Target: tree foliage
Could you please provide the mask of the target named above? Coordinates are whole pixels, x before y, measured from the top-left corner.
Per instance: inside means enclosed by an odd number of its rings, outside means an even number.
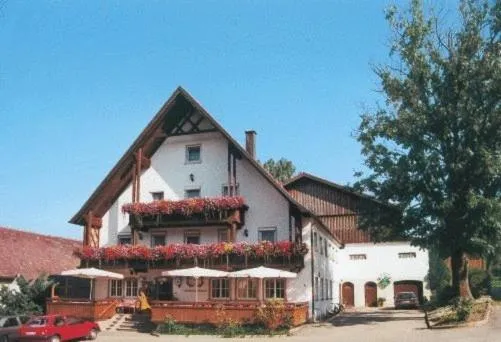
[[[45,300],[47,291],[53,283],[44,276],[42,276],[30,282],[26,281],[22,276],[15,279],[19,287],[19,291],[12,291],[6,286],[0,288],[0,316],[5,315],[29,314],[34,313],[43,313]]]
[[[264,168],[277,180],[283,183],[289,179],[294,175],[296,169],[293,163],[285,158],[281,158],[280,160],[276,161],[272,159],[267,160],[263,165]]]
[[[400,207],[401,215],[367,215],[362,222],[363,227],[371,227],[375,236],[381,231],[387,234],[388,230],[377,227],[392,227],[392,232],[410,239],[414,244],[424,247],[437,246],[442,257],[451,257],[453,291],[458,295],[470,297],[466,255],[486,255],[494,249],[501,236],[501,45],[500,40],[501,18],[501,0],[483,1],[464,0],[460,2],[458,24],[445,29],[434,13],[426,14],[420,1],[413,0],[408,11],[388,9],[387,19],[394,34],[390,52],[392,63],[374,68],[381,82],[385,105],[372,112],[364,113],[356,138],[362,144],[362,153],[370,172],[366,175],[360,174],[359,189],[373,193],[380,200]]]

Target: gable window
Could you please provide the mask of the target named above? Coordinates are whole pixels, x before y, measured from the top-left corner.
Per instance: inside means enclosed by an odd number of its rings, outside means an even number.
[[[110,296],[111,297],[121,297],[123,293],[122,290],[122,280],[118,280],[112,279],[114,280],[109,280]]]
[[[185,192],[185,198],[199,198],[201,194],[201,192],[200,188],[196,188],[198,189],[186,189]]]
[[[268,241],[274,243],[276,242],[276,227],[267,227],[265,228],[259,228],[258,233],[258,240],[261,241]]]
[[[416,253],[414,252],[406,252],[402,253],[398,253],[398,257],[401,259],[405,259],[416,258]]]
[[[217,233],[218,235],[218,242],[229,242],[228,237],[228,229],[218,229]]]
[[[257,279],[238,279],[237,286],[237,290],[238,298],[241,299],[256,299],[257,297]]]
[[[118,244],[121,245],[130,245],[132,242],[132,237],[129,235],[120,235],[122,236],[118,236]]]
[[[351,254],[349,255],[350,259],[351,260],[366,260],[367,258],[366,254]]]
[[[269,299],[272,298],[280,298],[284,299],[285,297],[285,279],[265,279],[265,298]]]
[[[211,296],[212,298],[221,299],[225,299],[229,298],[229,280],[227,279],[212,279],[211,284]]]
[[[124,280],[125,286],[125,296],[128,297],[136,297],[138,293],[138,283],[137,279],[131,278]]]
[[[164,234],[155,234],[151,236],[151,246],[153,247],[160,246],[164,246],[166,243],[166,235]]]
[[[186,146],[186,163],[200,163],[201,161],[201,145],[193,145],[189,146]]]
[[[200,244],[200,231],[196,230],[185,231],[185,243],[188,244]]]
[[[234,184],[231,185],[232,192],[232,196],[238,196],[239,194],[239,184],[237,183],[236,185]],[[230,194],[228,190],[229,190],[229,188],[227,184],[223,184],[222,189],[222,196],[229,196]]]
[[[152,196],[152,200],[155,201],[159,201],[164,199],[164,192],[162,191],[158,191],[160,192],[152,192],[151,194]]]

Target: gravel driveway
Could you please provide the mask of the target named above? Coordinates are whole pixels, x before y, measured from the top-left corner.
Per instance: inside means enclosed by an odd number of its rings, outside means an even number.
[[[486,326],[474,328],[443,329],[431,330],[426,329],[422,313],[415,310],[402,311],[384,310],[365,312],[346,312],[327,323],[306,325],[295,332],[293,336],[287,337],[251,337],[231,339],[208,336],[168,336],[154,337],[146,334],[126,333],[102,333],[98,341],[122,342],[129,341],[177,341],[200,342],[209,340],[234,341],[250,340],[255,341],[272,341],[276,340],[314,342],[327,341],[332,342],[369,341],[381,342],[385,341],[412,342],[455,342],[459,341],[470,342],[501,342],[501,306],[496,306],[489,322]]]

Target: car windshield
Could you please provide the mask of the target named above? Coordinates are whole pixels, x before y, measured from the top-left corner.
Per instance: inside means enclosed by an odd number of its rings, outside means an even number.
[[[28,321],[27,325],[32,326],[45,326],[47,323],[47,319],[45,318],[32,318],[32,319]]]
[[[411,293],[401,293],[397,294],[397,298],[400,299],[413,299],[415,298],[415,294],[410,292]]]

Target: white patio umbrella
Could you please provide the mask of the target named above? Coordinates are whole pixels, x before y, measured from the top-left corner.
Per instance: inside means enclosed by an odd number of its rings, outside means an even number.
[[[297,274],[292,272],[280,270],[279,269],[269,268],[262,266],[258,266],[260,267],[253,268],[232,272],[227,277],[234,278],[256,278],[260,279],[261,293],[265,292],[264,291],[263,286],[263,279],[268,278],[296,278]],[[260,297],[263,298],[264,294]]]
[[[200,278],[222,278],[227,277],[229,273],[224,271],[203,268],[197,267],[192,267],[192,268],[173,270],[165,271],[161,272],[162,276],[181,277],[192,277],[197,280]],[[195,285],[196,301],[198,303],[198,281],[196,281]]]
[[[89,299],[92,299],[93,280],[98,278],[101,279],[124,279],[124,276],[122,274],[116,273],[94,268],[81,268],[79,269],[74,269],[68,270],[61,272],[61,276],[71,276],[81,278],[90,279],[90,290]]]

